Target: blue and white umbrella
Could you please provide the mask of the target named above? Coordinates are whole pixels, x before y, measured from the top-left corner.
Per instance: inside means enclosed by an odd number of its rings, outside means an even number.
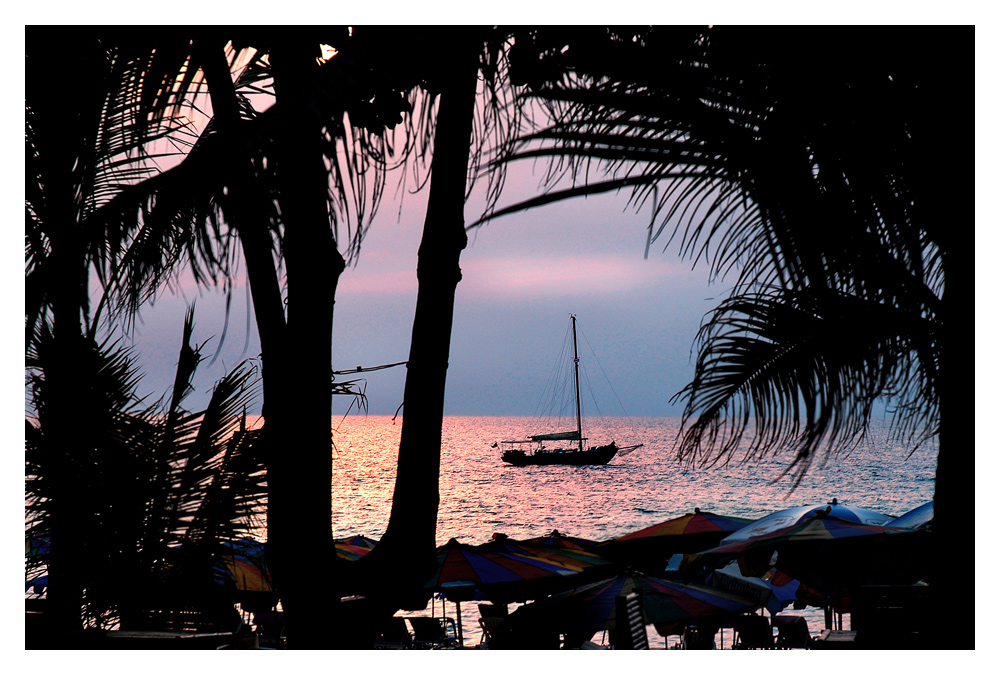
[[[797,524],[809,518],[822,514],[865,525],[887,525],[892,517],[871,510],[843,505],[835,498],[826,504],[796,507],[778,511],[755,521],[745,527],[721,539],[720,546],[731,544],[751,538],[765,535],[785,527]]]
[[[889,522],[888,525],[895,527],[905,527],[915,529],[920,529],[932,526],[934,515],[934,502],[930,501],[916,508]]]

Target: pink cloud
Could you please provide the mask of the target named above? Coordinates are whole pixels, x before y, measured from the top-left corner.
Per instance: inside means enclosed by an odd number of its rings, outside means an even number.
[[[473,261],[463,265],[463,292],[470,292],[480,296],[506,296],[533,297],[569,293],[613,293],[661,284],[665,279],[687,271],[675,264],[668,264],[661,260],[644,260],[629,256],[592,255],[588,256],[541,257]]]

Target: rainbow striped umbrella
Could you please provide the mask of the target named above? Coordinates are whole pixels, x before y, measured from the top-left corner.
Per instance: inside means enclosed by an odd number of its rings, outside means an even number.
[[[660,635],[679,634],[685,625],[705,619],[716,619],[752,611],[760,606],[756,599],[742,596],[715,588],[666,580],[636,572],[592,584],[533,603],[533,622],[540,620],[564,634],[591,635],[597,632],[616,629],[616,599],[640,590],[646,624],[655,624]]]
[[[334,539],[334,546],[337,556],[345,560],[354,561],[358,560],[372,550],[377,543],[377,541],[361,535],[355,535],[348,537]]]
[[[528,588],[545,586],[547,582],[563,580],[568,577],[575,578],[583,569],[582,565],[561,564],[555,561],[508,551],[489,551],[482,548],[461,544],[454,539],[438,549],[436,572],[424,586],[429,589],[439,590],[458,585],[474,585],[483,592],[496,591],[524,590]]]
[[[31,531],[26,531],[25,544],[25,558],[48,555],[50,547],[50,536],[46,533],[39,533]]]
[[[580,569],[579,579],[574,583],[578,585],[590,581],[608,577],[614,570],[616,563],[595,553],[576,549],[563,549],[555,547],[510,540],[501,540],[480,546],[484,550],[504,552],[553,562],[567,567]]]
[[[614,542],[646,541],[652,539],[669,538],[691,540],[697,535],[705,535],[705,539],[715,538],[718,542],[727,534],[741,529],[753,521],[749,519],[724,516],[695,509],[695,513],[689,513],[616,538]]]
[[[727,534],[745,527],[751,520],[720,515],[695,509],[695,513],[689,513],[627,534],[599,545],[596,550],[610,558],[643,569],[659,572],[663,570],[667,559],[674,554],[692,553],[716,546]]]
[[[554,529],[549,535],[531,538],[522,541],[527,544],[538,544],[563,549],[586,551],[592,550],[599,543],[592,540],[566,535]]]
[[[225,575],[224,579],[232,581],[237,591],[261,592],[272,592],[273,588],[267,564],[265,550],[265,544],[249,538],[245,538],[227,542],[222,542],[221,549],[218,555],[216,570],[221,572]]]

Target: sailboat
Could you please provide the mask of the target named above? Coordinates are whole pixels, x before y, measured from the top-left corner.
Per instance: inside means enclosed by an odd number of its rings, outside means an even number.
[[[571,314],[574,353],[573,357],[574,367],[576,414],[576,430],[534,434],[523,440],[505,440],[494,443],[492,447],[501,447],[501,461],[516,466],[547,465],[606,465],[618,454],[623,456],[642,446],[642,444],[620,447],[613,440],[605,445],[586,447],[586,443],[589,439],[583,436],[580,396],[579,363],[576,321],[576,316]],[[545,444],[550,442],[565,443],[564,447],[550,447]]]

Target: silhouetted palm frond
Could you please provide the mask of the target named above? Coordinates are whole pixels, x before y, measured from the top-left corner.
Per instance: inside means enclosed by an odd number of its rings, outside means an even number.
[[[146,591],[170,571],[165,562],[173,559],[174,572],[211,582],[211,568],[207,562],[218,543],[248,535],[259,523],[265,493],[260,453],[253,434],[238,431],[239,413],[253,401],[252,372],[241,365],[218,383],[205,411],[189,412],[180,407],[199,360],[199,348],[188,343],[193,315],[189,313],[174,392],[160,404],[144,405],[133,393],[139,378],[129,352],[112,343],[92,344],[87,361],[80,365],[80,405],[85,408],[88,424],[77,431],[78,445],[67,457],[47,439],[46,429],[61,422],[49,415],[45,374],[55,341],[43,331],[28,356],[29,382],[38,418],[26,421],[25,475],[29,533],[46,533],[52,508],[73,509],[84,532],[82,550],[74,560],[86,583],[86,610],[93,623],[104,624],[118,616],[129,597]],[[26,560],[30,576],[48,563],[44,555]],[[70,481],[60,473],[67,458],[76,470]],[[178,568],[177,547],[191,559]],[[203,569],[190,569],[196,560],[203,562]]]
[[[656,196],[651,241],[668,232],[684,257],[709,263],[711,276],[735,274],[734,294],[709,316],[699,336],[701,345],[695,378],[678,396],[686,402],[682,455],[718,461],[737,451],[744,432],[751,433],[750,455],[789,446],[797,452],[794,467],[803,469],[820,446],[850,445],[866,428],[876,397],[893,398],[896,432],[914,441],[937,433],[945,238],[919,193],[933,169],[921,151],[933,142],[933,106],[926,92],[938,90],[945,66],[923,55],[921,31],[859,29],[856,48],[845,50],[837,34],[809,30],[641,27],[608,29],[538,28],[519,35],[517,65],[531,95],[546,103],[553,122],[526,134],[512,160],[550,156],[548,194],[489,213],[486,219],[566,198],[629,187],[636,207]],[[560,180],[572,183],[571,188],[553,189]]]
[[[798,452],[789,470],[796,470],[799,480],[817,454],[824,456],[832,450],[851,448],[863,438],[876,401],[882,398],[910,404],[900,430],[917,442],[936,432],[936,337],[941,328],[934,321],[892,305],[865,301],[849,294],[817,293],[798,294],[775,288],[732,296],[715,309],[699,334],[700,349],[693,380],[673,398],[685,402],[680,457],[722,462],[741,450],[745,459],[790,447]]]

